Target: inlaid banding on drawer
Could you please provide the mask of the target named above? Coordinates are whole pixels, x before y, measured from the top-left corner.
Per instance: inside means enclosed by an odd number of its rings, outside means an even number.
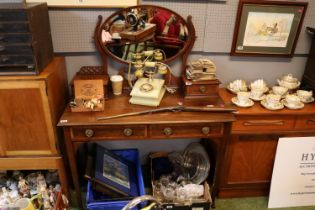
[[[257,117],[243,117],[232,123],[232,131],[248,131],[265,132],[277,130],[289,130],[294,128],[294,124],[295,120],[294,117],[288,116],[282,116],[278,118],[271,116],[261,116]]]
[[[73,139],[78,140],[98,140],[115,139],[122,140],[120,139],[133,138],[145,138],[147,135],[146,126],[144,125],[124,125],[120,126],[116,125],[114,126],[92,126],[76,127],[72,127],[71,130],[71,134]]]
[[[221,123],[213,123],[209,124],[195,124],[197,125],[192,124],[172,125],[166,124],[168,125],[150,125],[149,130],[149,134],[151,138],[176,138],[197,137],[201,137],[219,136],[223,134],[223,124]]]
[[[298,129],[310,129],[315,130],[315,115],[310,115],[312,116],[300,116],[297,118],[295,128]]]

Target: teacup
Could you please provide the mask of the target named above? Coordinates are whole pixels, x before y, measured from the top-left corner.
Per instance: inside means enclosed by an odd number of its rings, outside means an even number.
[[[279,104],[280,102],[281,96],[279,95],[273,94],[269,94],[265,97],[267,98],[265,99],[268,106],[275,106]]]
[[[258,99],[262,97],[264,93],[264,91],[259,89],[255,90],[257,89],[252,89],[250,93],[250,97],[254,99]]]
[[[296,92],[299,98],[300,96],[300,99],[305,100],[307,100],[311,98],[313,93],[312,92],[312,91],[301,90],[297,90],[297,92]]]
[[[260,90],[264,91],[267,87],[267,85],[265,81],[261,79],[257,79],[259,80],[256,80],[250,84],[251,91],[252,90]]]
[[[298,104],[302,101],[301,100],[297,95],[289,94],[287,96],[286,94],[285,100],[289,106],[295,106],[300,105]]]
[[[241,104],[247,104],[249,100],[250,94],[249,92],[241,91],[239,92],[237,92],[237,101]]]
[[[288,90],[288,88],[281,86],[273,86],[272,89],[273,93],[277,95],[283,96]]]

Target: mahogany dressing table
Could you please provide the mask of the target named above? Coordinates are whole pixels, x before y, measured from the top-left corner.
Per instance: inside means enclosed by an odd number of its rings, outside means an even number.
[[[75,189],[78,202],[82,205],[77,164],[77,150],[80,145],[91,141],[126,140],[132,141],[145,139],[149,140],[168,139],[173,140],[187,138],[203,138],[214,142],[217,146],[217,156],[215,166],[211,166],[211,170],[215,170],[214,175],[215,179],[212,182],[212,196],[216,196],[220,177],[222,172],[221,167],[221,162],[225,154],[225,149],[229,139],[232,121],[234,121],[234,115],[230,112],[165,112],[126,117],[104,120],[97,120],[96,118],[146,110],[152,109],[152,107],[148,107],[137,105],[131,105],[128,101],[130,96],[126,95],[112,97],[105,102],[105,110],[101,112],[77,113],[71,112],[69,106],[64,112],[59,122],[58,126],[62,126],[64,131],[66,148],[73,182]],[[160,107],[176,106],[178,102],[183,102],[190,105],[190,101],[184,101],[182,95],[167,95],[162,100]],[[212,105],[222,106],[222,101],[217,98],[214,103],[209,101]]]
[[[137,140],[150,140],[167,139],[171,140],[187,138],[201,138],[209,140],[214,147],[213,156],[215,161],[211,168],[212,173],[210,177],[211,193],[213,200],[217,194],[222,171],[220,166],[225,155],[225,150],[230,136],[231,124],[235,119],[231,110],[217,111],[208,111],[202,112],[198,111],[188,112],[190,111],[173,112],[169,111],[136,116],[132,116],[103,120],[97,120],[98,117],[103,117],[123,114],[141,111],[152,110],[152,107],[129,104],[130,95],[127,92],[120,96],[109,96],[105,103],[105,107],[103,111],[95,112],[71,112],[70,107],[66,108],[58,124],[63,128],[67,153],[71,174],[79,205],[82,209],[82,204],[77,161],[77,151],[80,145],[91,141],[126,140],[134,141]],[[191,21],[192,17],[188,16],[187,21],[175,12],[162,7],[149,5],[141,5],[137,6],[125,8],[114,13],[103,22],[100,15],[94,33],[94,39],[97,49],[100,53],[103,64],[103,73],[108,76],[107,67],[107,59],[110,58],[127,66],[133,61],[128,59],[133,56],[124,56],[115,53],[118,48],[123,51],[125,41],[123,36],[121,40],[109,41],[102,39],[104,34],[117,34],[121,30],[121,25],[117,25],[116,19],[119,23],[127,21],[125,15],[138,11],[136,17],[148,22],[153,19],[169,15],[175,18],[174,26],[176,30],[169,30],[169,32],[181,31],[186,32],[175,38],[169,34],[161,36],[162,30],[156,30],[152,39],[134,46],[135,50],[142,46],[144,50],[149,50],[160,49],[164,51],[166,56],[161,62],[168,63],[178,58],[182,63],[181,74],[185,74],[187,59],[196,38],[194,26]],[[213,97],[208,98],[204,100],[200,99],[196,100],[186,99],[180,92],[180,77],[174,77],[171,71],[165,78],[167,84],[178,88],[177,93],[173,95],[168,93],[165,94],[158,108],[177,106],[181,104],[186,106],[205,107],[205,105],[211,105],[215,108],[229,108],[223,102],[217,94]],[[155,24],[159,25],[160,18]],[[124,27],[129,25],[125,23]]]

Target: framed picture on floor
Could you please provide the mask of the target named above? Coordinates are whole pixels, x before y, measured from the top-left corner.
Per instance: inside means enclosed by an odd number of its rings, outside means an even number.
[[[293,55],[308,4],[307,2],[271,1],[261,0],[263,1],[251,0],[240,0],[237,15],[231,51],[231,55],[236,55],[275,56],[292,57]]]
[[[137,181],[136,168],[135,164],[127,160],[100,146],[97,146],[96,149],[95,160],[96,160],[94,172],[94,179],[99,183],[103,183],[101,184],[114,192],[123,196],[129,196],[134,197],[138,195],[137,189]]]

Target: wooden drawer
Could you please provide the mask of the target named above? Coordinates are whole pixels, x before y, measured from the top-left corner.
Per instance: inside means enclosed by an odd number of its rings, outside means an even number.
[[[310,129],[315,131],[315,115],[311,115],[307,116],[301,116],[297,117],[296,123],[295,126],[296,129],[302,129],[302,130],[306,129]]]
[[[203,84],[194,84],[196,85],[191,85],[186,87],[187,95],[200,96],[207,96],[216,95],[218,92],[218,86]]]
[[[18,55],[25,54],[30,55],[32,52],[31,44],[12,44],[8,45],[4,44],[0,44],[0,53],[1,55],[12,54],[20,54]]]
[[[219,123],[213,123],[209,124],[198,124],[194,125],[194,124],[172,125],[151,125],[149,129],[149,133],[150,137],[155,138],[173,138],[200,137],[221,136],[223,133],[223,124]]]
[[[0,22],[0,33],[24,33],[29,32],[28,23],[26,22]]]
[[[282,116],[278,117],[270,116],[252,116],[250,117],[242,117],[237,119],[237,121],[233,122],[232,127],[232,132],[235,131],[246,131],[253,132],[262,133],[270,131],[278,131],[293,130],[295,121],[294,117],[288,116]]]
[[[1,34],[0,37],[0,44],[19,43],[31,43],[32,39],[32,38],[31,34],[27,33],[23,33],[25,34]]]
[[[12,55],[0,55],[0,66],[5,66],[10,65],[8,66],[17,65],[32,66],[33,69],[34,65],[34,60],[32,55],[26,56]]]
[[[27,14],[25,10],[14,10],[16,11],[10,10],[0,10],[0,21],[23,21],[27,20]]]
[[[115,139],[138,138],[145,138],[147,133],[145,125],[124,125],[120,126],[116,125],[118,126],[95,126],[87,127],[89,126],[79,127],[72,127],[71,130],[71,134],[73,139],[78,140],[90,140],[88,139],[97,140]]]
[[[195,81],[189,80],[185,77],[187,76],[182,76],[182,79],[184,84],[184,88],[185,98],[191,98],[206,97],[210,97],[217,96],[218,94],[218,92],[220,81],[216,79],[217,80],[213,80]]]

